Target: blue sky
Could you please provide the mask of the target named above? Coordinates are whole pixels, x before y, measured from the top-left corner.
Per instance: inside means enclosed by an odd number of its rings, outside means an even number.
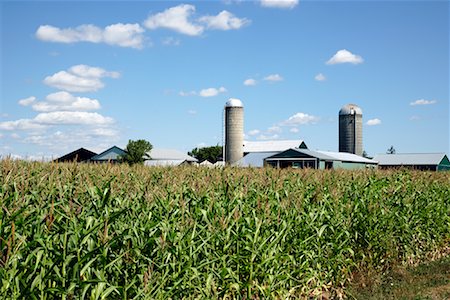
[[[338,151],[338,111],[346,103],[355,103],[363,109],[363,148],[371,155],[384,152],[392,145],[400,152],[449,152],[449,3],[445,1],[273,1],[227,1],[96,2],[32,1],[27,2],[5,1],[1,3],[1,73],[0,154],[27,157],[57,156],[82,147],[95,151],[101,151],[113,145],[124,147],[129,139],[147,139],[157,148],[171,148],[187,151],[195,147],[222,144],[222,108],[228,98],[240,98],[245,106],[245,138],[249,140],[280,139],[303,139],[310,149]]]

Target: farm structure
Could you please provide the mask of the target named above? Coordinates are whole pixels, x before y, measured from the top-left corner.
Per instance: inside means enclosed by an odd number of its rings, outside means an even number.
[[[172,166],[185,165],[196,164],[198,160],[195,158],[177,150],[169,149],[162,149],[156,148],[151,150],[151,151],[147,153],[150,158],[143,163],[147,166]]]
[[[398,168],[406,168],[420,170],[435,171],[450,170],[450,162],[446,154],[442,153],[410,153],[406,154],[384,154],[376,155],[373,159],[379,161],[379,169]]]
[[[264,159],[271,156],[291,148],[308,149],[304,141],[302,140],[276,140],[274,141],[244,141],[243,149],[244,153],[244,157],[237,161],[235,165],[242,167],[264,167]]]
[[[93,157],[97,155],[97,153],[91,151],[84,148],[80,148],[76,150],[58,158],[53,161],[58,162],[87,162]]]
[[[299,168],[326,169],[356,169],[377,168],[377,161],[369,159],[353,154],[340,152],[318,151],[314,151],[306,149],[292,148],[268,157],[264,159],[264,166],[271,166],[281,168],[288,168],[286,167]]]

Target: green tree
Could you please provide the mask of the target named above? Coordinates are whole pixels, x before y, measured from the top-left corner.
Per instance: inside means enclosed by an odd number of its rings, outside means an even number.
[[[146,159],[150,159],[150,156],[147,154],[153,147],[150,142],[141,139],[139,140],[134,141],[130,139],[125,149],[126,153],[122,158],[123,161],[126,162],[131,165],[136,164],[143,164]]]
[[[386,153],[389,154],[395,154],[396,152],[396,150],[392,144],[391,146],[389,149],[388,148]]]
[[[192,156],[199,160],[200,161],[208,160],[209,162],[214,163],[220,160],[222,160],[223,150],[222,146],[217,145],[215,146],[206,147],[198,148],[194,148],[192,151],[188,152],[188,155]]]

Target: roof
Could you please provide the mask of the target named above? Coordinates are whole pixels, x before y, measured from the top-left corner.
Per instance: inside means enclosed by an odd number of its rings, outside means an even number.
[[[231,98],[226,102],[225,107],[243,107],[243,104],[240,99],[232,98]]]
[[[150,160],[178,160],[192,162],[197,162],[197,159],[182,152],[177,150],[171,149],[162,149],[156,148],[151,150],[151,151],[147,153],[150,157]]]
[[[270,156],[277,154],[279,152],[252,152],[254,153],[249,153],[243,157],[235,163],[236,166],[247,167],[263,167],[264,165],[264,159]]]
[[[406,165],[439,165],[446,156],[444,153],[409,153],[405,154],[380,154],[375,156],[373,159],[379,161],[379,165],[399,165],[397,166]]]
[[[338,152],[320,151],[316,151],[318,152],[333,158],[335,160],[347,162],[355,162],[371,164],[377,164],[377,160],[375,159],[369,159],[355,154],[343,152]]]
[[[340,115],[351,115],[355,114],[362,115],[362,111],[360,107],[355,104],[347,104],[340,109],[339,114]]]
[[[122,149],[116,146],[114,146],[104,151],[103,152],[92,157],[91,156],[91,161],[113,161],[118,160],[119,157],[127,153]]]
[[[70,161],[75,161],[79,162],[88,160],[92,158],[94,156],[98,154],[84,148],[80,148],[78,149],[58,158],[58,159],[54,160],[59,162]]]
[[[280,152],[292,148],[307,148],[307,147],[303,140],[273,140],[271,141],[244,141],[244,145],[243,150],[244,153],[259,152]]]
[[[280,157],[286,158],[286,155],[282,155],[289,151],[295,151],[301,154],[316,158],[323,161],[337,161],[357,163],[373,164],[377,164],[377,161],[369,159],[359,156],[355,154],[340,152],[320,151],[316,151],[305,149],[292,149],[292,148],[274,155],[267,158],[272,159],[276,159]]]

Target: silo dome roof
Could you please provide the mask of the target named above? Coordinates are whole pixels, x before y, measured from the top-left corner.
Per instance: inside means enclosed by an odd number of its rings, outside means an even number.
[[[226,102],[225,107],[243,107],[243,105],[241,101],[241,100],[235,98],[231,98]]]
[[[340,115],[348,115],[355,114],[362,115],[362,111],[360,107],[354,104],[347,104],[340,109],[339,114]]]

